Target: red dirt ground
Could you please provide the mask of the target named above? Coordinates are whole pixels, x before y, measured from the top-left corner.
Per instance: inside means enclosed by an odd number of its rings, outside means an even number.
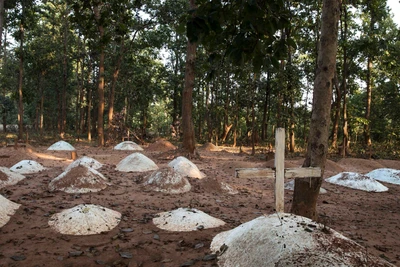
[[[27,178],[16,185],[0,189],[0,194],[21,205],[9,222],[0,229],[0,266],[147,266],[216,266],[216,260],[204,261],[204,256],[210,254],[209,246],[212,239],[219,232],[231,229],[243,223],[265,214],[274,213],[273,181],[260,178],[248,179],[234,178],[235,168],[252,167],[265,167],[271,165],[260,155],[253,157],[236,149],[226,148],[215,151],[204,149],[199,150],[201,158],[192,160],[208,177],[211,184],[190,179],[193,191],[179,195],[167,195],[145,189],[139,184],[145,174],[123,173],[114,170],[117,163],[132,152],[93,147],[81,144],[75,144],[79,156],[89,156],[105,164],[99,171],[109,179],[112,185],[100,192],[84,194],[69,194],[62,192],[48,192],[48,183],[60,174],[71,161],[67,152],[47,152],[46,147],[10,148],[0,148],[0,166],[9,167],[24,159],[32,159],[49,168],[41,173],[26,175]],[[400,185],[384,184],[390,189],[386,193],[370,193],[324,183],[323,187],[328,190],[328,194],[320,195],[318,202],[318,208],[321,222],[354,240],[366,247],[366,253],[385,258],[396,265],[400,265]],[[57,233],[48,226],[50,215],[83,203],[96,204],[119,211],[123,216],[120,224],[110,232],[91,236],[70,236]],[[159,229],[151,222],[156,213],[175,209],[179,207],[191,207],[199,209],[226,222],[223,227],[192,232],[169,232]],[[325,178],[343,171],[354,171],[365,173],[380,167],[400,168],[400,161],[351,159],[337,161],[328,161]],[[157,163],[159,167],[166,166],[176,152],[152,148],[142,152]],[[240,192],[236,195],[229,195],[213,185],[216,181],[228,183]],[[285,210],[289,212],[292,198],[292,191],[285,191]],[[301,166],[302,158],[287,160],[287,167]]]

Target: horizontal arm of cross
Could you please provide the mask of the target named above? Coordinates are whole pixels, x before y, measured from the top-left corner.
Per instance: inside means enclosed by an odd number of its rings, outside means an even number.
[[[275,178],[275,168],[236,168],[235,171],[235,177],[238,178]],[[295,178],[316,177],[321,177],[321,169],[317,167],[309,167],[305,168],[284,168],[285,178]]]

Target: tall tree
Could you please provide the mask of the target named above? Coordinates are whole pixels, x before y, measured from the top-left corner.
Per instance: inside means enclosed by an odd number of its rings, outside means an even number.
[[[314,85],[312,113],[306,158],[302,167],[320,167],[322,171],[321,177],[315,178],[296,178],[292,208],[290,212],[313,219],[317,218],[316,204],[323,176],[328,150],[328,144],[330,120],[330,113],[332,94],[332,81],[334,76],[336,65],[338,22],[340,14],[340,0],[324,0],[322,9],[320,42],[317,65],[317,70]]]
[[[186,61],[185,68],[185,73],[184,86],[182,94],[182,122],[183,138],[183,142],[182,147],[189,152],[189,154],[193,155],[195,150],[195,137],[194,126],[192,116],[192,112],[193,106],[192,99],[193,91],[195,83],[195,69],[196,51],[197,43],[189,39],[187,43]],[[189,0],[190,8],[193,12],[196,7],[195,0]]]

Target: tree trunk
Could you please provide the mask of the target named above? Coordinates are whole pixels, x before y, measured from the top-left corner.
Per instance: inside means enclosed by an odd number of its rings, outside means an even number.
[[[19,65],[19,77],[18,94],[19,98],[18,105],[18,139],[21,140],[23,139],[23,118],[24,114],[23,97],[23,90],[22,92],[23,86],[23,66],[24,60],[23,51],[24,31],[24,27],[21,22],[20,27],[20,44]]]
[[[67,103],[66,94],[67,88],[68,62],[67,58],[68,36],[68,10],[66,7],[65,12],[63,18],[65,22],[63,35],[63,81],[61,103],[61,107],[62,111],[61,114],[60,135],[61,138],[64,138],[66,127],[67,107]]]
[[[335,109],[333,124],[332,131],[332,141],[331,146],[336,149],[337,147],[337,140],[338,136],[339,124],[341,105],[341,101],[342,97],[341,95],[341,91],[338,80],[336,71],[335,70],[334,82],[336,97],[335,101],[333,105]]]
[[[118,78],[120,69],[121,66],[124,53],[124,42],[122,39],[120,46],[120,52],[117,61],[116,66],[115,66],[111,82],[111,86],[109,96],[109,100],[108,119],[108,127],[110,130],[113,117],[114,109],[115,92],[116,82]]]
[[[347,6],[345,3],[342,3],[342,10],[344,17],[344,29],[342,29],[342,38],[344,42],[343,49],[343,63],[342,86],[341,84],[343,95],[343,139],[340,153],[339,154],[343,157],[349,155],[349,141],[348,130],[347,107],[347,78],[348,74],[347,51],[347,33],[348,29],[347,20],[348,19]]]
[[[192,96],[194,87],[195,79],[195,70],[196,48],[196,43],[193,43],[188,40],[187,47],[186,61],[185,68],[185,82],[182,97],[182,119],[183,141],[183,149],[187,151],[193,155],[195,150],[195,136],[194,127],[192,119],[192,107],[193,109],[192,100]],[[195,9],[195,0],[189,0],[190,5],[191,9]]]
[[[371,77],[372,67],[372,59],[369,55],[367,62],[367,67],[366,96],[366,109],[365,116],[366,122],[364,126],[364,138],[365,144],[369,149],[371,145],[370,130],[370,119],[371,111],[372,91],[372,81]]]
[[[267,137],[268,124],[266,123],[268,122],[267,118],[267,114],[269,106],[270,92],[270,78],[271,74],[268,70],[267,75],[267,79],[265,95],[265,101],[263,107],[263,117],[262,122],[261,137],[263,141],[265,141]]]
[[[330,120],[330,113],[332,93],[332,81],[336,67],[337,37],[338,32],[337,27],[340,11],[340,0],[324,0],[323,3],[321,23],[321,36],[318,56],[316,78],[315,78],[313,98],[313,106],[308,143],[306,158],[302,167],[320,167],[322,172],[321,177],[317,178],[296,178],[293,201],[291,212],[295,214],[307,217],[315,220],[317,217],[316,202],[318,197],[323,175],[328,149],[328,144]]]
[[[99,8],[100,4],[94,6],[94,11],[95,19],[98,25],[98,29],[100,34],[100,45],[99,66],[98,91],[97,89],[98,97],[98,107],[97,122],[98,146],[104,146],[104,109],[105,105],[104,100],[105,102],[104,95],[104,87],[105,83],[104,78],[105,74],[104,70],[105,64],[105,49],[104,44],[102,44],[104,36],[104,28],[101,21],[101,16]]]

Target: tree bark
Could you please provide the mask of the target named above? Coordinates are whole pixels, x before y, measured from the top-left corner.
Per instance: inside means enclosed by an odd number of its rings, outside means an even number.
[[[104,146],[104,109],[105,105],[104,100],[105,102],[104,95],[104,87],[105,83],[104,78],[105,74],[104,70],[105,66],[105,49],[104,44],[100,44],[99,65],[99,76],[97,94],[98,92],[98,107],[97,122],[98,146]],[[94,6],[94,13],[100,35],[100,42],[103,43],[104,33],[104,28],[101,22],[101,16],[99,8],[101,4],[100,2],[99,4]]]
[[[367,62],[367,67],[366,96],[366,109],[365,116],[366,122],[364,126],[364,138],[365,144],[369,149],[371,145],[370,130],[370,118],[371,112],[372,92],[372,81],[371,77],[372,67],[372,60],[371,56],[369,56]]]
[[[111,82],[111,86],[109,96],[109,101],[108,120],[108,127],[110,130],[113,117],[114,110],[115,90],[116,84],[119,74],[120,68],[121,66],[124,53],[124,40],[122,39],[120,46],[120,52],[114,70]]]
[[[67,112],[66,108],[67,104],[66,96],[67,86],[68,81],[67,80],[68,65],[67,56],[68,26],[68,20],[67,13],[68,15],[68,10],[66,7],[65,12],[66,13],[63,17],[65,25],[64,24],[63,41],[63,83],[61,96],[61,107],[62,111],[61,113],[60,134],[60,138],[64,138],[65,133],[66,129],[66,116]]]
[[[337,144],[339,125],[341,105],[342,96],[341,95],[341,89],[338,81],[337,74],[335,71],[334,82],[336,97],[335,101],[333,104],[334,109],[335,107],[334,113],[334,117],[332,131],[332,141],[331,146],[336,149],[337,148]]]
[[[315,220],[317,217],[316,202],[318,197],[324,171],[328,148],[329,129],[332,92],[332,81],[336,67],[338,22],[340,11],[340,0],[324,0],[323,3],[321,23],[321,36],[318,56],[316,77],[314,82],[313,105],[306,158],[302,167],[321,167],[321,177],[315,178],[296,178],[293,201],[291,212],[295,214],[307,217]]]
[[[193,155],[195,150],[195,136],[194,127],[192,119],[192,107],[193,109],[192,100],[192,96],[194,87],[195,79],[195,70],[196,48],[196,43],[193,43],[188,40],[187,47],[186,61],[185,68],[185,82],[182,97],[182,119],[183,141],[183,149],[187,151]],[[191,10],[195,8],[195,0],[189,0]]]
[[[23,139],[23,126],[24,128],[23,121],[24,112],[23,99],[23,68],[24,58],[23,54],[24,30],[24,26],[21,21],[20,26],[20,44],[19,65],[19,77],[18,94],[19,98],[18,105],[18,123],[19,127],[18,134],[18,139],[21,140]]]

